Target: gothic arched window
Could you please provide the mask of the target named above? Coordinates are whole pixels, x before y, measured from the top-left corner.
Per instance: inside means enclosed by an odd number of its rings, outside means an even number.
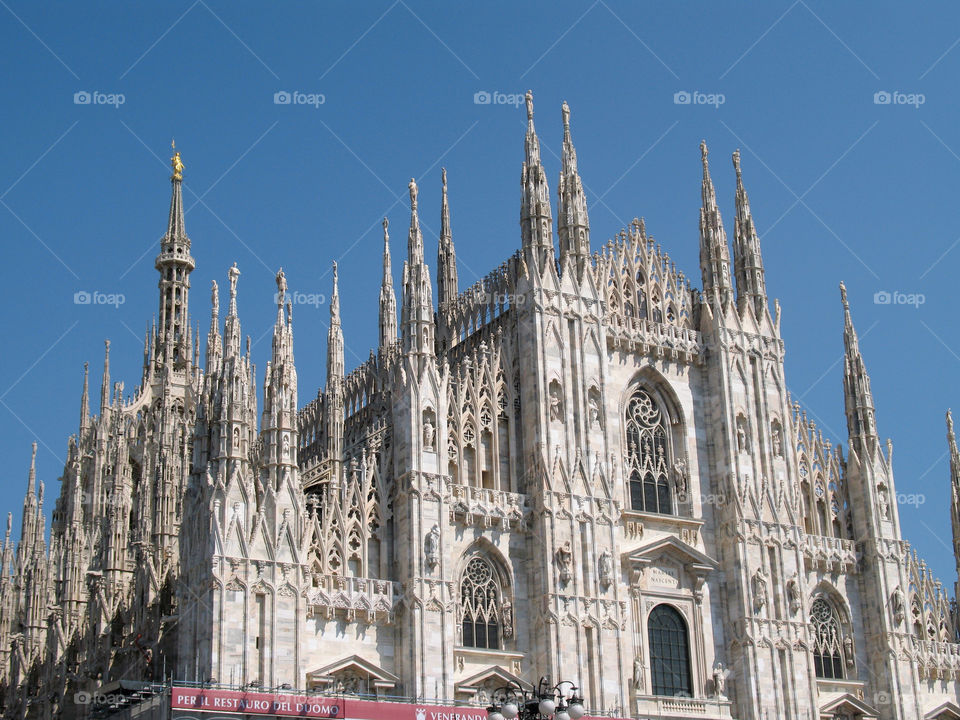
[[[817,597],[811,606],[810,619],[814,629],[814,660],[816,677],[826,679],[843,679],[843,649],[839,618],[833,606],[824,597]]]
[[[460,607],[462,634],[461,640],[463,646],[485,649],[501,649],[501,617],[502,595],[495,571],[491,564],[482,557],[474,557],[468,563],[462,575],[460,587]]]
[[[637,389],[628,402],[626,414],[626,434],[629,475],[630,505],[633,510],[656,513],[673,514],[672,495],[668,478],[669,462],[668,436],[665,414],[650,393],[643,389]]]
[[[654,695],[669,696],[691,696],[691,678],[689,652],[689,642],[687,626],[679,612],[670,605],[662,604],[654,608],[649,617],[648,624],[649,652],[651,663],[652,690]]]

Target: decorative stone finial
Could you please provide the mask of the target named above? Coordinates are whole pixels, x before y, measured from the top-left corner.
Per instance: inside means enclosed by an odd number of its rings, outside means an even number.
[[[281,267],[275,277],[278,290],[278,304],[282,307],[287,287],[287,282],[282,267]]]
[[[707,161],[709,151],[705,140],[701,140],[700,147],[701,155],[704,168],[706,168],[708,163],[708,159]]]
[[[844,309],[848,310],[849,306],[845,284],[841,281],[839,286],[841,294],[841,298]]]
[[[740,161],[740,152],[738,148],[733,154],[733,163],[736,173],[738,180],[741,176]]]
[[[230,286],[230,291],[231,297],[235,297],[236,293],[237,280],[241,274],[237,266],[235,261],[228,271],[228,275]]]
[[[533,118],[533,98],[532,91],[528,90],[525,95],[525,100],[527,116],[528,121],[532,122]]]
[[[565,134],[569,132],[569,128],[570,110],[569,106],[565,100],[562,104],[562,115],[563,123]]]
[[[171,141],[171,148],[175,151],[171,159],[171,164],[174,172],[171,179],[177,181],[182,180],[182,172],[185,166],[181,159],[180,153],[175,148],[175,141]]]
[[[418,189],[414,178],[411,178],[409,185],[408,185],[410,197],[411,207],[412,211],[417,209],[417,201]]]

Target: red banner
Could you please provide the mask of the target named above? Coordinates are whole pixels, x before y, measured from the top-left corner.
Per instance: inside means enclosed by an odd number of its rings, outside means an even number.
[[[201,712],[234,713],[242,715],[258,715],[286,717],[319,718],[325,720],[486,720],[486,708],[410,704],[384,701],[380,702],[339,696],[328,696],[194,688],[172,687],[171,692],[171,709]],[[177,718],[187,718],[183,713]]]

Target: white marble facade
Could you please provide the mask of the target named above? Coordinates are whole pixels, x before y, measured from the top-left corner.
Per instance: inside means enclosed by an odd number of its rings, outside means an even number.
[[[588,215],[565,103],[556,226],[528,93],[519,252],[474,286],[459,290],[444,171],[436,275],[428,269],[419,222],[419,188],[410,181],[411,216],[398,310],[386,220],[378,348],[361,367],[345,372],[336,266],[330,305],[326,387],[299,407],[291,314],[281,270],[271,357],[259,388],[239,323],[237,266],[228,272],[229,306],[221,325],[217,284],[202,370],[199,337],[191,338],[187,302],[193,263],[182,217],[181,168],[175,161],[170,221],[156,265],[161,274],[160,325],[147,334],[142,382],[131,401],[104,374],[100,414],[91,416],[85,376],[80,432],[72,441],[48,542],[32,467],[20,544],[4,543],[0,601],[0,651],[5,711],[9,717],[84,717],[85,708],[69,706],[73,693],[121,679],[160,679],[482,703],[500,686],[548,677],[575,681],[592,712],[638,718],[959,718],[960,649],[952,597],[901,539],[889,446],[879,440],[870,385],[843,290],[844,390],[848,434],[842,451],[792,404],[785,385],[779,305],[768,306],[760,245],[735,153],[737,187],[732,256],[702,146],[701,289],[695,289],[637,220],[597,251],[591,247]],[[960,458],[949,423],[954,527],[960,531]]]

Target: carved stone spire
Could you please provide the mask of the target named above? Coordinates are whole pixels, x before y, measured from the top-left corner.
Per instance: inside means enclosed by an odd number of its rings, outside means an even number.
[[[422,235],[419,224],[418,203],[418,188],[414,178],[411,179],[408,185],[411,208],[410,226],[408,236],[408,256],[410,264],[422,264],[424,260]]]
[[[441,307],[457,298],[458,290],[458,282],[455,251],[452,237],[447,189],[447,176],[445,168],[442,168],[442,193],[441,226],[438,248],[438,267],[437,271],[438,293],[438,302]]]
[[[949,409],[946,414],[948,448],[949,448],[951,515],[952,534],[956,566],[958,575],[958,583],[955,590],[960,590],[960,452],[957,445],[951,411]]]
[[[702,185],[702,206],[700,212],[700,260],[703,282],[704,297],[711,303],[715,301],[724,307],[731,299],[730,257],[727,240],[708,165],[708,150],[705,140],[700,145],[703,172]]]
[[[409,186],[411,207],[411,218],[408,239],[408,260],[404,263],[403,282],[402,328],[403,348],[405,352],[422,356],[434,354],[435,323],[432,296],[432,283],[427,266],[424,261],[422,235],[420,230],[417,204],[418,192],[415,180],[411,179]]]
[[[105,346],[104,366],[101,389],[101,418],[104,412],[110,405],[110,370],[109,363],[110,339],[104,340]]]
[[[870,386],[870,380],[859,348],[857,335],[852,320],[845,285],[841,283],[840,288],[844,314],[844,342],[845,348],[844,371],[844,386],[845,404],[849,435],[851,440],[872,441],[872,448],[877,441],[874,403]]]
[[[540,147],[533,120],[533,94],[529,90],[526,94],[527,126],[525,141],[525,160],[522,167],[521,237],[524,256],[528,266],[541,272],[547,267],[555,265],[555,257],[552,230],[552,212],[550,207],[549,190],[544,170],[540,158]]]
[[[578,171],[576,151],[573,144],[570,131],[570,108],[565,101],[562,106],[563,130],[562,166],[558,184],[559,203],[558,214],[558,231],[560,247],[560,264],[562,269],[568,257],[575,263],[578,277],[582,275],[590,254],[590,232],[586,198]]]
[[[337,263],[333,262],[333,283],[330,306],[330,324],[328,334],[327,363],[327,378],[328,390],[344,376],[344,345],[340,314],[340,306],[338,286],[338,272]]]
[[[83,387],[81,401],[81,409],[80,430],[82,432],[88,428],[90,423],[89,406],[89,367],[87,361],[84,364],[84,372]]]
[[[382,350],[396,342],[397,334],[397,311],[395,290],[393,286],[392,271],[388,231],[389,221],[385,217],[382,222],[384,243],[383,254],[383,274],[380,293],[379,316],[379,348]]]
[[[767,310],[767,299],[765,287],[764,270],[760,244],[750,208],[748,197],[743,184],[740,166],[740,153],[738,149],[732,156],[736,175],[736,208],[734,246],[734,272],[736,280],[737,301],[738,309],[742,313],[746,307],[751,307],[756,317],[761,318]]]
[[[235,262],[228,271],[229,289],[229,297],[228,314],[225,320],[225,356],[230,357],[240,356],[241,351],[241,331],[239,319],[237,313],[237,283],[241,274]]]
[[[207,339],[206,354],[206,365],[208,373],[214,372],[217,368],[222,357],[222,351],[221,338],[219,330],[219,289],[216,280],[211,280],[211,321]]]

